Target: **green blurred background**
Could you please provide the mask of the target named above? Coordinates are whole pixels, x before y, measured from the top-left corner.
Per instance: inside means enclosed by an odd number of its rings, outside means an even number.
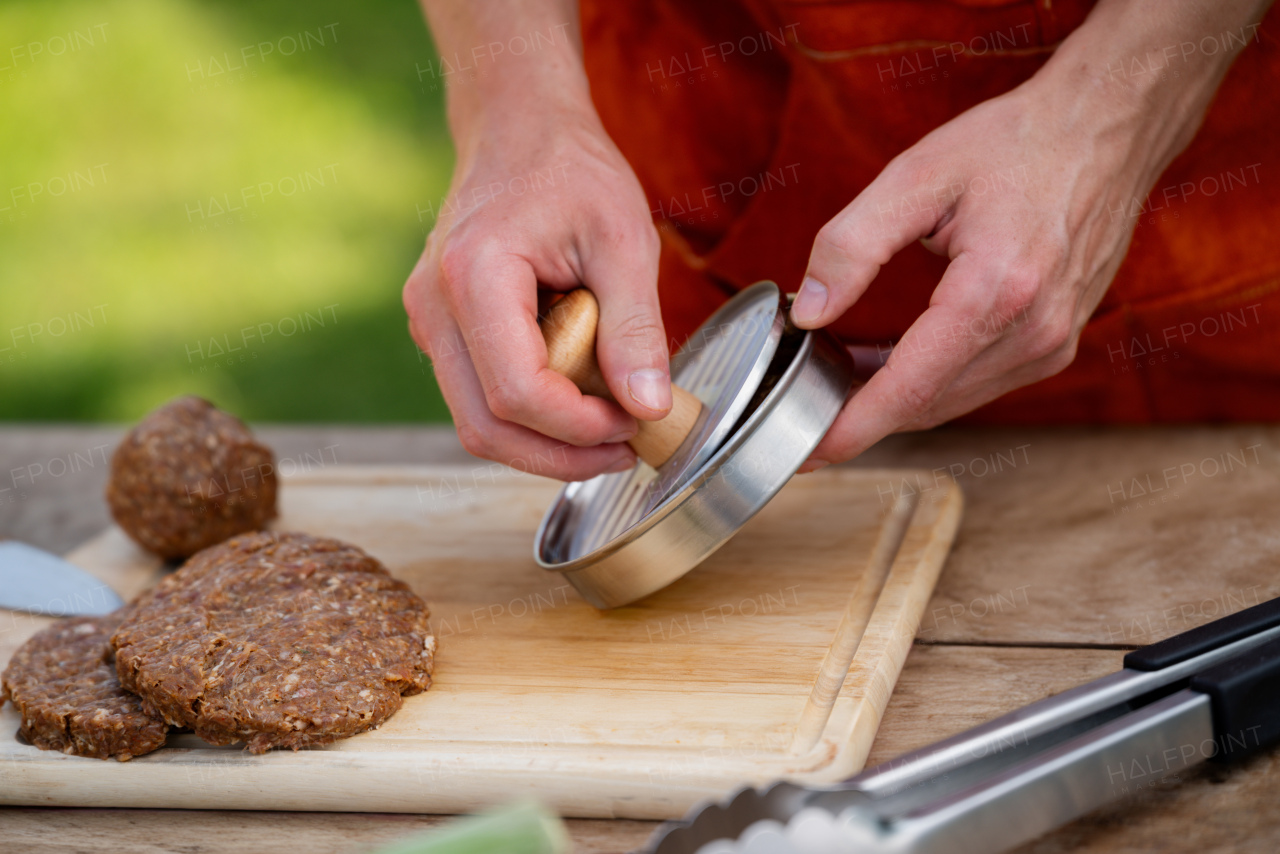
[[[172,396],[196,392],[250,421],[395,422],[449,419],[429,366],[409,337],[399,295],[448,183],[453,157],[444,124],[442,88],[429,70],[435,53],[414,0],[126,0],[83,2],[0,0],[0,420],[133,421]]]

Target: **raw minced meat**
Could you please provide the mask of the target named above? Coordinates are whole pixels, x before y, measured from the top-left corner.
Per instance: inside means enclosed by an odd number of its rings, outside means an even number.
[[[261,753],[273,748],[319,745],[374,728],[400,708],[403,696],[422,692],[430,686],[436,641],[428,625],[429,610],[421,599],[364,551],[339,541],[294,533],[257,533],[234,538],[194,556],[185,565],[140,597],[112,639],[121,683],[172,725],[188,727],[214,745],[246,741],[251,752]]]
[[[184,558],[237,534],[258,530],[276,516],[277,481],[272,450],[256,441],[245,425],[238,419],[198,397],[187,396],[171,402],[153,412],[128,433],[113,454],[106,497],[113,516],[122,529],[142,547],[164,558]]]
[[[39,748],[95,758],[125,760],[151,752],[164,744],[168,727],[160,716],[145,710],[139,698],[122,689],[111,653],[110,636],[120,623],[125,608],[107,616],[66,618],[32,636],[14,655],[0,679],[0,703],[7,695],[21,715],[20,736]]]

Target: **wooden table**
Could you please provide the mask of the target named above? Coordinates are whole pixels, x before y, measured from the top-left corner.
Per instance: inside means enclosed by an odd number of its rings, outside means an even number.
[[[891,438],[854,464],[947,471],[958,479],[967,494],[966,518],[879,732],[870,760],[874,764],[1117,668],[1124,652],[1280,594],[1280,427],[1246,425],[1214,428],[945,430]],[[438,817],[405,815],[0,808],[0,843],[5,851],[226,852],[272,850],[277,844],[310,854],[365,851],[443,820]],[[1151,788],[1026,847],[1027,852],[1280,851],[1280,759],[1266,755],[1233,769],[1209,765]],[[97,532],[109,521],[101,496],[107,458],[121,432],[111,428],[0,427],[0,533],[62,553]],[[405,462],[468,462],[448,429],[264,428],[259,432],[281,457],[305,465]],[[570,821],[578,852],[627,852],[644,842],[654,825],[635,821]],[[930,479],[896,488],[930,490]]]

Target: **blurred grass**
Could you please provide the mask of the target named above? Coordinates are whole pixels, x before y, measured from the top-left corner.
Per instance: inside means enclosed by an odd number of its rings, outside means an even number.
[[[443,196],[452,166],[440,92],[418,76],[435,54],[414,0],[312,0],[124,0],[85,2],[0,1],[0,420],[134,420],[174,395],[196,392],[251,420],[354,422],[448,420],[428,364],[409,338],[399,292],[431,224],[417,213]]]

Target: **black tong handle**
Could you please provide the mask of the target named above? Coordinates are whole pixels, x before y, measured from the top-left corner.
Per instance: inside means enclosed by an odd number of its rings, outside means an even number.
[[[1217,748],[1210,760],[1223,763],[1240,761],[1280,741],[1280,640],[1273,640],[1198,674],[1191,679],[1190,689],[1210,696],[1214,731]]]
[[[1280,740],[1280,638],[1263,644],[1192,676],[1189,688],[1210,697],[1217,750],[1211,759],[1220,762],[1239,761]],[[1227,616],[1160,642],[1135,650],[1125,656],[1124,667],[1145,672],[1157,671],[1258,633],[1280,626],[1280,597]]]
[[[1280,625],[1280,597],[1246,609],[1154,644],[1142,647],[1127,654],[1124,659],[1124,668],[1142,671],[1156,671],[1205,653],[1222,646]]]

